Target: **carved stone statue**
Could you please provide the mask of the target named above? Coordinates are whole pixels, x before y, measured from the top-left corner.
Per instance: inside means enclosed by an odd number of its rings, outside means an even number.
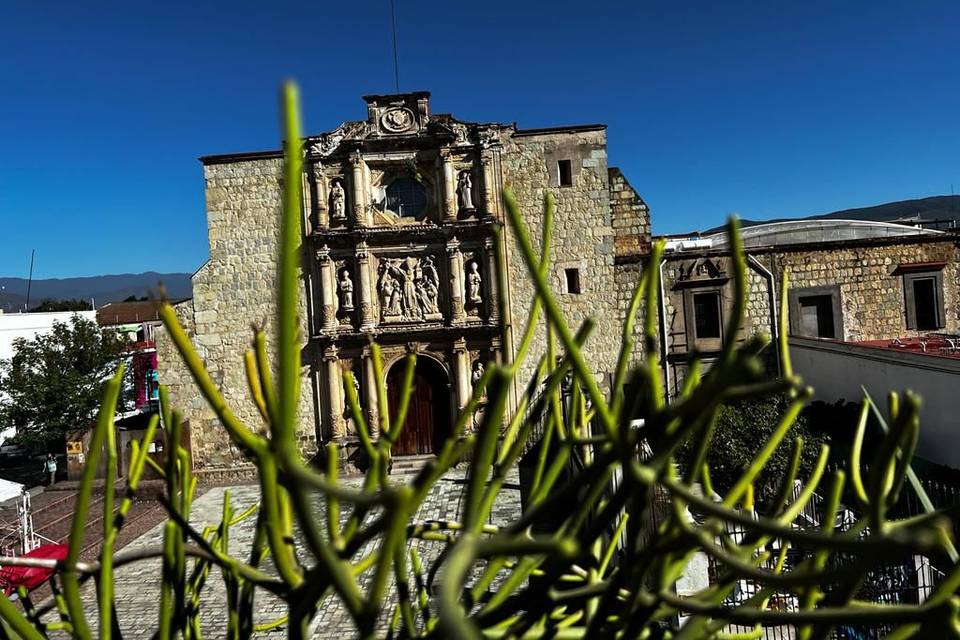
[[[350,277],[349,271],[347,269],[343,269],[341,273],[341,277],[339,281],[340,305],[341,310],[346,311],[352,311],[354,307],[353,300],[353,283]]]
[[[401,258],[384,259],[381,263],[379,271],[380,275],[377,287],[380,301],[381,321],[385,322],[442,320],[442,315],[439,305],[440,279],[432,256],[420,258],[410,256]]]
[[[485,372],[485,365],[479,359],[474,362],[472,369],[471,378],[473,385],[478,384]]]
[[[417,297],[422,315],[426,318],[440,314],[438,303],[439,283],[439,277],[432,258],[428,256],[423,261],[420,271],[420,278],[416,281],[417,289]]]
[[[398,284],[391,274],[385,263],[381,268],[382,271],[378,287],[380,298],[381,315],[382,321],[391,318],[396,318],[402,316],[401,300],[401,296]]]
[[[482,278],[479,272],[479,265],[475,261],[470,263],[469,272],[466,277],[466,288],[467,300],[470,304],[479,305],[482,301],[481,288]]]
[[[401,294],[402,314],[405,319],[412,320],[421,319],[423,315],[418,302],[417,289],[416,285],[419,262],[416,258],[409,257],[387,262],[386,270],[398,284]]]
[[[344,188],[339,180],[334,180],[331,186],[329,196],[329,207],[331,219],[335,221],[342,221],[346,220],[346,196]]]
[[[464,170],[459,175],[457,188],[458,200],[458,207],[459,211],[467,212],[475,210],[472,200],[472,179],[470,170]]]

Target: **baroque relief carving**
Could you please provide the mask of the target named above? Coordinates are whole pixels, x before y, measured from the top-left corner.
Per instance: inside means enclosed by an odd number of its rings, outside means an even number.
[[[311,155],[327,156],[337,149],[337,148],[344,139],[365,137],[366,123],[361,121],[355,121],[344,123],[331,132],[321,135],[318,141],[311,145],[308,150]]]
[[[381,261],[377,286],[382,322],[415,322],[441,320],[442,316],[439,307],[439,276],[432,256],[423,257],[387,258]]]
[[[380,122],[384,130],[390,133],[404,133],[414,128],[415,122],[414,114],[408,109],[404,107],[397,107],[385,111],[381,117]]]

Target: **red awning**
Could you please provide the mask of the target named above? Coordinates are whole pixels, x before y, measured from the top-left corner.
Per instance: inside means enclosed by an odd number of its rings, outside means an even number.
[[[0,587],[7,596],[15,592],[21,584],[29,591],[39,586],[48,580],[54,572],[53,569],[37,567],[11,566],[0,567]],[[54,559],[63,562],[67,557],[68,549],[66,545],[47,544],[43,545],[19,557],[46,559]]]

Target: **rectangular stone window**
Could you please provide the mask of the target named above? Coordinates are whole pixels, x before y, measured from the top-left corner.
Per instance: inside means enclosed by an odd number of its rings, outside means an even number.
[[[816,295],[812,296],[800,296],[798,300],[800,311],[800,330],[805,335],[835,339],[832,305],[832,297],[828,295]]]
[[[558,183],[561,187],[572,186],[573,182],[572,177],[572,164],[570,159],[558,160]]]
[[[729,310],[729,301],[725,295],[723,286],[702,286],[691,286],[683,290],[683,306],[684,330],[688,350],[704,353],[718,352],[722,349],[724,336],[723,334],[725,317]]]
[[[693,306],[695,330],[696,340],[709,339],[720,339],[722,330],[720,293],[716,291],[701,293],[694,293],[693,298]]]
[[[581,287],[580,270],[577,268],[565,268],[564,273],[565,293],[574,294],[581,294]]]
[[[795,288],[789,291],[789,322],[791,335],[830,339],[842,339],[843,335],[842,310],[839,286]]]
[[[905,273],[903,278],[906,312],[907,329],[923,331],[931,331],[945,327],[943,298],[942,272],[929,272]]]

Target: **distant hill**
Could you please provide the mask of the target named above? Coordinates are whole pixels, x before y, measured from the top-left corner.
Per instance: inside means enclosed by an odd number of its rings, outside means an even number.
[[[131,295],[141,297],[157,289],[159,283],[163,284],[169,298],[188,298],[192,296],[191,275],[186,273],[165,273],[147,272],[139,274],[127,274],[58,279],[35,279],[31,284],[30,307],[37,305],[45,298],[94,300],[98,307],[108,302],[122,301]],[[23,278],[8,278],[0,277],[0,308],[7,312],[21,310],[26,301],[27,280]]]
[[[960,227],[960,195],[946,195],[899,201],[865,207],[848,209],[828,213],[805,216],[777,218],[768,220],[740,220],[743,227],[760,224],[802,219],[812,220],[823,219],[838,219],[889,222],[899,220],[919,219],[920,222],[938,221],[938,224],[924,224],[925,227],[944,229],[949,227],[949,221],[956,221],[956,226]],[[717,227],[704,232],[704,234],[722,230],[726,227]]]

